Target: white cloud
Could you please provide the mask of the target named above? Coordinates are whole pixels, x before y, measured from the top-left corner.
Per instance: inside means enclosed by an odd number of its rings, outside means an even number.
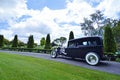
[[[20,17],[21,15],[26,14],[27,7],[26,2],[26,0],[0,0],[0,20],[7,20],[7,19]]]
[[[104,15],[110,18],[115,18],[116,19],[120,18],[120,15],[117,14],[120,13],[120,0],[104,0],[98,5],[97,9],[101,10],[102,12],[103,10]]]
[[[90,14],[94,12],[94,8],[88,3],[83,0],[73,0],[72,2],[68,2],[67,4],[67,8],[69,12],[68,11],[68,15],[70,19],[70,20],[75,21],[75,23],[79,24],[82,20],[83,21],[84,16],[85,17],[88,17]]]
[[[0,31],[5,37],[6,39],[6,37],[10,40],[12,40],[14,36],[10,36],[13,34],[13,31],[9,30],[0,30]]]
[[[17,34],[18,34],[19,39],[20,39],[23,41],[27,42],[27,39],[29,35],[34,35],[35,40],[38,44],[40,42],[40,38],[42,37],[46,37],[46,36],[49,32],[51,35],[52,40],[59,37],[63,36],[68,38],[70,30],[71,31],[73,31],[75,35],[76,39],[78,37],[82,37],[83,35],[79,25],[83,20],[84,17],[88,17],[91,13],[95,12],[96,9],[104,10],[104,12],[106,16],[114,18],[114,17],[118,17],[117,13],[120,12],[120,5],[119,7],[120,0],[109,0],[109,4],[107,0],[70,0],[66,0],[66,8],[64,9],[56,10],[52,10],[47,7],[45,7],[41,10],[28,10],[27,7],[26,0],[1,0],[0,5],[1,5],[0,10],[0,20],[6,20],[8,23],[10,27],[7,28],[9,29],[4,30],[0,30],[1,33],[5,35],[8,39],[12,39],[16,33]],[[99,6],[93,7],[90,3],[94,2],[94,1],[98,3],[100,2]],[[30,16],[30,17],[19,21],[19,19],[24,15]],[[91,2],[88,3],[88,1],[89,1]]]

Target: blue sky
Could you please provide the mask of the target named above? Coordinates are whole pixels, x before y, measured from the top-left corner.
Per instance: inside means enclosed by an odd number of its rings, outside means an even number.
[[[120,0],[1,0],[0,3],[0,34],[4,35],[4,37],[10,40],[12,40],[14,36],[15,35],[17,34],[20,40],[26,42],[27,42],[28,38],[29,35],[33,35],[36,43],[39,43],[41,38],[46,36],[49,33],[51,36],[51,40],[55,40],[54,39],[62,36],[68,38],[69,32],[72,31],[74,32],[75,36],[75,38],[78,38],[83,36],[80,25],[79,24],[84,21],[83,20],[84,17],[89,17],[89,15],[93,13],[97,10],[101,10],[105,17],[111,18],[114,19],[120,19]]]
[[[0,24],[0,29],[7,29],[7,27],[9,27],[8,23],[5,21],[1,21]]]
[[[51,9],[61,9],[65,8],[66,3],[65,0],[29,0],[27,1],[28,9],[40,9],[40,10],[44,8],[46,6],[50,8]]]

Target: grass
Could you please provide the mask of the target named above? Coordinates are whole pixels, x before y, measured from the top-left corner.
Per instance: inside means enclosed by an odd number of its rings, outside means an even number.
[[[111,74],[103,72],[92,70],[71,65],[58,62],[46,60],[38,58],[23,56],[13,54],[1,53],[0,54],[0,80],[118,80],[120,79],[120,75]]]

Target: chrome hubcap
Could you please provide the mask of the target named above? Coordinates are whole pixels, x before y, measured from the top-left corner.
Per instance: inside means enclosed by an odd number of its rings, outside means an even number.
[[[92,63],[95,63],[96,61],[96,57],[92,55],[88,57],[88,61]]]

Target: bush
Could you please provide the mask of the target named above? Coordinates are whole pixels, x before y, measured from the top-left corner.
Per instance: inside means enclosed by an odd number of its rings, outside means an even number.
[[[120,62],[120,58],[116,58],[116,61],[119,62]]]
[[[107,52],[107,57],[109,61],[115,61],[116,59],[116,55],[115,57],[114,53],[110,53],[112,52],[108,53]]]
[[[47,34],[45,45],[45,49],[51,49],[51,43],[49,42],[51,42],[50,38],[50,34]]]
[[[30,35],[28,39],[27,46],[27,48],[34,48],[34,40],[33,35]]]
[[[30,52],[43,53],[48,53],[48,55],[51,51],[51,49],[40,49],[28,48],[19,48],[11,47],[13,48],[7,47],[5,47],[1,49],[6,50],[17,51],[26,52]]]
[[[69,34],[69,40],[74,39],[74,34],[72,30]]]
[[[114,55],[117,50],[116,44],[112,30],[108,24],[105,28],[104,37],[104,42],[103,40],[104,44],[104,51],[108,53],[113,53]]]
[[[4,45],[4,39],[3,35],[0,35],[0,47],[1,49]]]
[[[16,47],[14,48],[18,47],[18,39],[17,35],[15,35],[14,40],[12,42],[12,47]]]
[[[116,52],[117,59],[118,58],[120,58],[120,51]]]

